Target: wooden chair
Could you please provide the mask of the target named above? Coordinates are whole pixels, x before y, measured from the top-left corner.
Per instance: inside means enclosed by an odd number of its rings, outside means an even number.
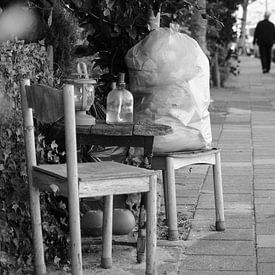
[[[71,270],[73,275],[82,275],[82,269],[81,236],[80,224],[79,199],[97,196],[104,196],[102,253],[101,262],[102,267],[107,268],[111,268],[112,264],[112,225],[113,195],[118,194],[122,194],[146,192],[147,198],[146,247],[146,274],[153,274],[155,269],[156,233],[156,172],[149,170],[113,162],[81,163],[77,163],[77,156],[74,103],[74,87],[68,84],[64,86],[63,92],[59,91],[62,99],[64,107],[66,154],[66,164],[53,164],[37,165],[36,158],[33,119],[32,109],[36,106],[29,106],[29,96],[32,92],[32,100],[36,95],[36,89],[29,86],[30,84],[29,80],[23,80],[21,84],[21,93],[27,165],[29,184],[30,202],[33,238],[35,265],[35,274],[46,274],[46,268],[44,258],[42,230],[41,225],[40,202],[39,195],[41,190],[56,190],[57,194],[68,197],[69,211],[70,242],[71,248]],[[43,108],[48,108],[44,104]]]
[[[222,179],[220,153],[220,149],[212,148],[213,149],[205,150],[189,151],[158,154],[153,156],[152,163],[152,168],[156,170],[162,170],[163,174],[163,180],[165,204],[166,215],[168,222],[168,236],[169,240],[178,240],[177,215],[176,198],[175,175],[175,170],[189,165],[202,164],[212,165],[213,167],[214,195],[215,199],[216,221],[216,231],[225,231],[224,209],[223,202]]]

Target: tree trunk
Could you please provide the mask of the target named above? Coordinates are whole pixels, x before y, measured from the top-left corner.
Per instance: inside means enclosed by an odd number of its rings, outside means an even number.
[[[196,40],[201,47],[205,54],[208,55],[207,45],[206,41],[207,21],[207,19],[203,19],[202,15],[206,14],[206,0],[197,0],[199,9],[195,9],[192,17],[191,28],[191,33],[192,37]]]
[[[213,59],[213,71],[212,69],[213,77],[213,84],[215,87],[220,88],[221,86],[221,80],[220,69],[218,59],[218,52],[216,52]]]
[[[240,48],[242,49],[242,53],[246,53],[246,45],[245,47],[246,41],[246,28],[247,14],[247,10],[249,2],[249,0],[243,0],[242,6],[243,10],[242,20],[240,36],[238,48]]]

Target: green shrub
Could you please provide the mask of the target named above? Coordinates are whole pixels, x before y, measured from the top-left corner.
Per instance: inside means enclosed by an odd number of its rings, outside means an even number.
[[[0,109],[0,197],[1,201],[0,218],[0,270],[22,270],[31,268],[33,259],[31,225],[26,167],[23,132],[20,104],[20,80],[25,77],[30,78],[32,83],[54,84],[54,79],[49,69],[47,52],[43,43],[35,43],[25,44],[24,41],[18,41],[12,42],[8,41],[0,45],[0,100],[1,104]],[[42,192],[41,199],[41,204],[43,219],[43,231],[46,261],[55,260],[59,265],[59,259],[66,259],[68,253],[67,249],[68,245],[67,234],[63,229],[67,227],[66,210],[62,201],[57,201],[55,197]],[[52,214],[53,210],[59,209],[63,213],[57,218]],[[47,150],[46,146],[40,136],[40,150]],[[53,248],[52,243],[55,244]]]

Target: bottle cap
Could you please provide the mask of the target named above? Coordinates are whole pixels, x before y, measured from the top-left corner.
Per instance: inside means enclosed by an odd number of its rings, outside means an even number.
[[[119,73],[119,77],[118,82],[120,84],[125,84],[125,73]]]

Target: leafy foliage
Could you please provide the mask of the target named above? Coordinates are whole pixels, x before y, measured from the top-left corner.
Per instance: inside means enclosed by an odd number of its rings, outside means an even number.
[[[25,45],[24,41],[18,41],[14,42],[6,41],[0,48],[0,59],[1,57],[0,69],[2,76],[5,80],[5,91],[2,91],[4,94],[12,104],[12,108],[18,110],[20,101],[19,90],[20,80],[23,78],[31,78],[34,82],[47,83],[53,83],[53,78],[49,70],[46,49],[42,43],[42,45],[35,43],[27,44]]]
[[[232,64],[229,61],[230,46],[232,41],[233,43],[236,38],[236,34],[233,30],[233,26],[235,22],[234,12],[237,10],[238,6],[242,1],[241,0],[227,1],[226,0],[222,1],[208,0],[207,3],[207,12],[208,22],[207,39],[208,49],[210,52],[210,63],[212,70],[215,65],[215,54],[218,54],[218,64],[221,68],[220,72],[221,74],[221,84],[225,81],[229,74],[231,69]],[[235,72],[235,69],[232,70]]]
[[[0,46],[0,74],[1,84],[0,97],[1,101],[0,116],[0,197],[1,201],[0,218],[1,225],[0,236],[1,247],[0,270],[16,269],[18,272],[23,269],[31,267],[33,258],[30,213],[28,197],[28,189],[26,169],[26,161],[24,151],[23,129],[21,116],[19,87],[21,79],[25,77],[30,78],[32,82],[49,84],[54,82],[53,77],[49,69],[46,49],[43,44],[36,43],[26,44],[22,41],[18,41],[12,42],[8,41]],[[52,260],[57,256],[66,260],[68,243],[66,231],[62,231],[60,224],[63,224],[66,228],[66,211],[62,202],[47,194],[42,194],[43,226],[46,255],[46,260]],[[55,209],[62,211],[62,223],[54,217],[52,209],[55,204]],[[40,156],[45,157],[41,153],[41,147],[47,155],[49,150],[45,144],[41,143],[40,150]],[[53,242],[57,245],[53,248],[49,248],[48,244],[52,244]],[[52,149],[56,150],[56,146],[53,145]]]
[[[68,5],[78,19],[80,26],[86,30],[87,38],[85,46],[77,47],[74,53],[76,55],[93,55],[97,54],[96,65],[100,66],[104,73],[100,76],[99,83],[98,92],[106,96],[110,89],[111,82],[115,81],[119,72],[125,72],[127,77],[127,68],[123,58],[129,49],[143,38],[149,33],[148,23],[151,7],[156,15],[161,6],[161,25],[168,27],[170,22],[177,22],[183,25],[187,26],[187,22],[190,20],[193,7],[196,6],[196,1],[178,0],[163,1],[145,0],[133,1],[135,0],[116,0],[118,1],[100,0],[64,0]]]

